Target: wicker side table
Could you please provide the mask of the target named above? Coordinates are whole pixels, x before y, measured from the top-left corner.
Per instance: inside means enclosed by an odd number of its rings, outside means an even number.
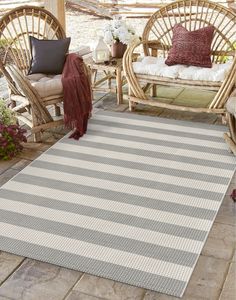
[[[123,103],[123,90],[122,88],[127,82],[124,76],[123,72],[123,68],[122,59],[113,59],[106,63],[95,63],[92,58],[93,57],[89,57],[84,59],[85,64],[88,66],[91,71],[91,77],[92,87],[93,91],[109,92],[113,92],[117,94],[117,103],[118,105]],[[97,74],[100,70],[104,75],[101,77],[97,78]],[[116,86],[112,88],[112,82],[113,78],[116,82]],[[134,54],[134,61],[137,59],[138,55]],[[107,87],[105,86],[100,86],[107,82]]]

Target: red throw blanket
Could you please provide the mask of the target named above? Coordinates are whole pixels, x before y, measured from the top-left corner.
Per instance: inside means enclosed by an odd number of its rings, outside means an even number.
[[[62,81],[64,97],[64,118],[65,126],[71,129],[75,129],[75,130],[70,137],[78,140],[86,132],[87,128],[88,119],[90,116],[92,108],[92,98],[91,87],[87,70],[85,66],[82,58],[76,54],[72,53],[67,55],[66,61],[64,67],[62,75]]]

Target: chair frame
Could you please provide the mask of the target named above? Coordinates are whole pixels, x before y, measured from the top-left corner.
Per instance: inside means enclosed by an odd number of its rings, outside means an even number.
[[[48,106],[54,105],[56,117],[60,115],[60,107],[57,105],[63,101],[63,97],[59,95],[43,98],[39,94],[36,89],[32,86],[26,76],[30,67],[31,59],[31,55],[29,41],[29,36],[33,36],[37,38],[48,39],[62,39],[66,37],[65,33],[61,25],[54,15],[48,11],[40,7],[32,6],[21,6],[6,13],[0,20],[0,37],[1,45],[4,50],[4,57],[2,61],[0,58],[0,70],[7,80],[9,88],[9,96],[12,108],[16,113],[18,120],[29,126],[36,142],[41,141],[41,134],[44,130],[64,124],[62,119],[54,120],[48,110]]]
[[[226,119],[228,126],[229,132],[224,133],[224,139],[232,153],[236,156],[236,119],[235,115],[228,111],[226,111]],[[229,97],[235,98],[236,96],[236,88]]]
[[[235,37],[231,32],[236,32],[236,12],[216,3],[205,0],[181,0],[167,5],[163,7],[151,16],[143,32],[142,41],[134,44],[129,47],[124,55],[123,64],[125,73],[129,86],[129,93],[128,97],[130,110],[132,111],[137,103],[145,104],[170,109],[203,113],[201,112],[220,114],[225,115],[225,104],[236,83],[236,60]],[[223,63],[226,56],[232,58],[232,64],[231,68],[223,82],[200,81],[176,79],[139,74],[135,74],[132,65],[132,54],[137,51],[137,47],[142,44],[145,56],[160,56],[167,57],[169,49],[171,48],[172,32],[174,25],[180,23],[189,30],[196,30],[209,25],[213,25],[215,29],[211,52],[212,62],[219,63]],[[172,104],[164,103],[152,98],[156,96],[156,91],[157,85],[172,86],[192,87],[204,90],[209,90],[217,92],[214,98],[207,107],[203,107],[181,106]],[[151,90],[151,97],[146,93]],[[155,39],[151,38],[153,34]]]

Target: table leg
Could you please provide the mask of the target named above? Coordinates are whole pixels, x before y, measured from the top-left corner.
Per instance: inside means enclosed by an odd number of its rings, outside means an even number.
[[[123,103],[123,97],[122,82],[122,73],[120,68],[117,68],[116,71],[116,77],[117,93],[117,103],[118,105]]]

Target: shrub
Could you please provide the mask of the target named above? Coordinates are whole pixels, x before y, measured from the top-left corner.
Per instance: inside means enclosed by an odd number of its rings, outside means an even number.
[[[13,111],[7,107],[4,100],[0,99],[0,124],[9,125],[16,124],[16,119],[14,111]]]
[[[17,154],[23,149],[22,144],[22,142],[26,142],[26,138],[24,134],[25,134],[26,130],[21,128],[20,127],[20,126],[16,124],[16,119],[14,113],[6,106],[4,101],[0,99],[0,159],[5,160],[11,159],[13,157]]]

